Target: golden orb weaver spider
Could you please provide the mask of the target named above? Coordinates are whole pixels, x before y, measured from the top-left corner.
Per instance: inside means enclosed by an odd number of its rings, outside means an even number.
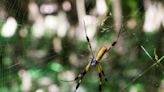
[[[82,81],[82,80],[91,67],[96,66],[98,72],[99,80],[100,80],[99,83],[99,91],[101,92],[102,90],[102,82],[104,81],[108,81],[108,80],[104,72],[101,64],[100,61],[106,52],[107,52],[116,44],[120,34],[121,30],[119,32],[117,38],[111,45],[112,46],[106,47],[101,47],[99,51],[97,53],[96,58],[93,53],[91,44],[90,43],[89,37],[87,35],[85,24],[85,23],[84,21],[85,34],[89,47],[92,54],[92,57],[88,64],[86,65],[83,71],[84,72],[82,72],[76,76],[74,80],[71,81],[77,81],[77,84],[75,88],[74,92],[76,92],[76,91],[80,85]],[[63,80],[63,81],[67,82],[71,82],[69,81],[67,81]]]

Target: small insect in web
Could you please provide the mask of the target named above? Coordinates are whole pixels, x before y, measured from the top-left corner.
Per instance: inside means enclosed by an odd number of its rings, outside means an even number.
[[[95,67],[97,68],[97,70],[99,78],[99,91],[101,92],[102,90],[102,85],[104,81],[107,82],[108,80],[104,72],[101,64],[100,61],[106,52],[108,52],[111,48],[115,46],[118,40],[121,30],[119,32],[117,38],[111,45],[112,46],[106,47],[101,47],[99,51],[97,53],[96,58],[94,55],[91,44],[90,43],[89,36],[88,38],[85,25],[85,21],[84,23],[84,26],[85,30],[84,28],[86,38],[90,49],[90,51],[92,55],[92,57],[88,64],[86,65],[84,69],[81,73],[76,76],[74,80],[68,81],[63,80],[61,81],[69,82],[73,81],[77,81],[77,84],[75,88],[74,92],[76,92],[76,91],[79,87],[82,81],[82,80],[86,74],[90,69],[90,68]]]

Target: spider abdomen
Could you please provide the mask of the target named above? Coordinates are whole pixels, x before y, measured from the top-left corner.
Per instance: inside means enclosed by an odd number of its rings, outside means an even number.
[[[97,61],[101,60],[103,56],[108,50],[106,47],[102,47],[102,49],[101,47],[96,56],[96,61]]]

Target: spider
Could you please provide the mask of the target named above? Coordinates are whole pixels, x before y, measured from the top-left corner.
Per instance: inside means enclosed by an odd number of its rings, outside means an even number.
[[[77,81],[77,84],[75,88],[74,92],[76,92],[76,91],[79,87],[82,81],[82,80],[86,74],[90,69],[90,68],[95,67],[97,68],[99,79],[99,91],[101,92],[102,90],[102,85],[103,81],[107,82],[108,80],[104,72],[101,64],[100,61],[104,55],[106,53],[113,47],[114,47],[117,42],[117,41],[119,37],[121,29],[119,32],[117,38],[111,45],[112,46],[107,47],[103,46],[105,47],[101,47],[97,53],[96,57],[94,56],[91,44],[90,43],[89,37],[87,35],[85,24],[85,23],[84,21],[85,34],[87,41],[88,44],[92,55],[92,58],[91,59],[85,67],[83,71],[76,76],[74,80],[71,81],[76,81]],[[70,82],[70,81],[66,81],[66,82]]]

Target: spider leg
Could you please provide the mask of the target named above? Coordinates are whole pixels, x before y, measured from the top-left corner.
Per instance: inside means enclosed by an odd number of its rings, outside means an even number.
[[[117,39],[113,42],[112,43],[110,47],[108,47],[108,51],[113,47],[116,45],[120,35],[121,31],[122,30],[120,30],[117,36]]]
[[[91,64],[89,63],[88,63],[82,73],[81,73],[73,80],[77,80],[77,84],[75,89],[74,92],[76,92],[76,91],[80,85],[82,81],[82,80],[90,68]]]
[[[108,80],[104,72],[101,64],[99,63],[98,62],[98,66],[100,70],[100,72],[102,75],[105,81],[109,81]]]
[[[103,80],[108,81],[106,76],[104,72],[100,63],[98,63],[97,66],[98,73],[100,81],[99,84],[99,91],[101,92],[102,90],[102,86]]]
[[[99,91],[101,92],[102,90],[102,75],[101,70],[99,66],[99,65],[98,63],[97,67],[99,78]]]
[[[85,34],[89,47],[92,54],[92,57],[95,58],[93,52],[91,44],[88,36],[87,35],[85,23],[85,21],[82,22],[84,22],[84,26],[85,30],[84,29],[85,33]]]

